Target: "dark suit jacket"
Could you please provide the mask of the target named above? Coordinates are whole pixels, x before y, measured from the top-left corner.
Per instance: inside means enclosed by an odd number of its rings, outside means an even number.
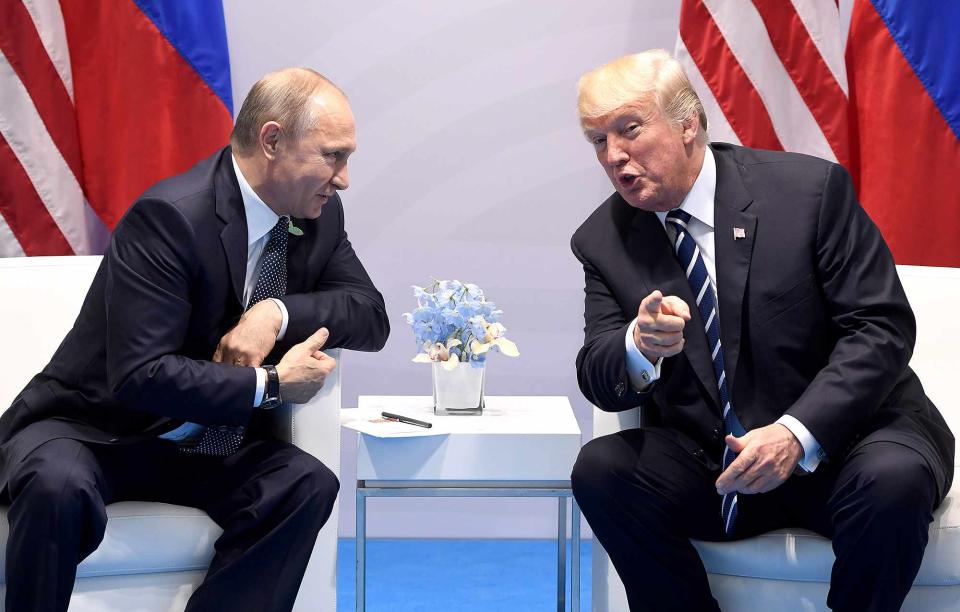
[[[839,460],[855,445],[881,439],[898,441],[918,450],[930,464],[945,495],[952,477],[954,442],[951,432],[908,365],[915,340],[915,321],[882,235],[857,202],[849,175],[841,166],[804,155],[762,151],[719,143],[711,145],[716,161],[715,240],[720,322],[727,380],[734,408],[747,431],[775,422],[785,412],[799,419],[819,441],[829,460]],[[723,448],[723,427],[716,383],[707,342],[690,287],[672,251],[670,240],[655,214],[633,208],[615,193],[596,210],[573,235],[572,249],[585,268],[585,341],[577,359],[578,380],[585,397],[602,409],[615,412],[643,404],[645,422],[667,426],[690,451],[716,464]],[[660,380],[643,394],[632,390],[626,371],[624,337],[642,299],[656,288],[686,300],[694,318],[685,328],[684,352],[663,362]],[[745,229],[745,239],[733,239],[734,227]]]
[[[0,419],[0,492],[6,484],[8,468],[41,443],[60,436],[97,442],[118,443],[153,436],[189,421],[203,424],[246,425],[251,421],[256,380],[254,368],[210,362],[219,340],[239,319],[247,256],[247,225],[240,191],[228,146],[183,174],[160,182],[141,196],[120,221],[74,325],[45,369],[34,377]],[[383,346],[390,331],[384,303],[353,250],[345,232],[341,200],[334,195],[316,220],[295,219],[303,234],[289,239],[287,294],[283,299],[289,313],[288,330],[266,363],[275,363],[290,346],[303,340],[323,325],[331,332],[326,346],[374,352]]]

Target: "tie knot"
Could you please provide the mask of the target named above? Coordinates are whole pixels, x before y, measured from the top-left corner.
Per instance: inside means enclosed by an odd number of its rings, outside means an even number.
[[[281,216],[276,224],[270,231],[270,238],[275,240],[278,239],[282,239],[288,231],[289,222],[289,218],[285,216]]]
[[[669,212],[666,217],[667,221],[684,229],[686,228],[692,217],[689,213],[681,209],[676,209]]]

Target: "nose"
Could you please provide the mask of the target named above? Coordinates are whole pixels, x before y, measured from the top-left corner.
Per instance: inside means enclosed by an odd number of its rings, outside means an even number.
[[[616,138],[608,137],[606,144],[606,162],[608,166],[613,167],[621,166],[627,162],[629,158],[627,153]]]
[[[348,167],[345,163],[334,175],[331,180],[331,182],[337,190],[344,190],[348,189],[349,185]]]

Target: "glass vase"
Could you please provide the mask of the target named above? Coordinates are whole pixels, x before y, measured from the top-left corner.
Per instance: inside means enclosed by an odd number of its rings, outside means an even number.
[[[481,415],[484,406],[483,393],[485,366],[478,367],[465,363],[460,363],[454,369],[448,370],[442,367],[441,363],[436,362],[432,364],[433,370],[433,383],[434,413],[440,415]]]

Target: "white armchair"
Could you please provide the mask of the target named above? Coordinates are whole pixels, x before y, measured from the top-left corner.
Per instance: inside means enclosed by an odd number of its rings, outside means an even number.
[[[183,610],[192,591],[200,584],[213,553],[213,544],[221,531],[204,513],[196,509],[160,503],[125,502],[108,505],[108,524],[102,545],[79,566],[70,612],[171,612]],[[93,257],[47,257],[0,259],[0,336],[4,344],[0,357],[0,411],[5,410],[30,378],[43,368],[73,323],[101,258]],[[339,475],[340,366],[327,380],[324,389],[308,404],[294,407],[293,443],[320,459],[330,470]],[[335,610],[338,503],[318,538],[297,599],[295,610]],[[9,534],[5,508],[0,508],[0,549],[4,552]],[[4,555],[0,555],[0,599],[5,595]]]
[[[707,570],[711,588],[722,609],[737,612],[763,611],[796,612],[827,611],[826,599],[834,556],[829,540],[803,529],[784,529],[741,541],[724,543],[694,542]],[[899,274],[916,317],[918,328],[917,342],[911,365],[920,378],[928,395],[941,411],[955,434],[960,434],[960,400],[956,394],[957,348],[960,344],[960,319],[950,313],[960,301],[960,269],[898,266]],[[930,539],[918,576],[902,609],[906,612],[946,612],[960,610],[960,494],[955,486],[935,514],[930,529]],[[593,612],[626,612],[628,607],[623,586],[605,551],[597,542],[593,549]],[[594,438],[639,425],[638,410],[608,414],[594,408]]]

